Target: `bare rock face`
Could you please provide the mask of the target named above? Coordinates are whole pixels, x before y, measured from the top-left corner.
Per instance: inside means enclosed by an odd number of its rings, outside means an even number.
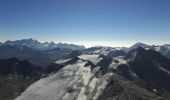
[[[45,72],[43,68],[39,66],[33,64],[28,61],[24,60],[20,60],[16,58],[9,58],[11,59],[6,59],[0,60],[0,100],[12,100],[16,98],[18,96],[23,92],[24,92],[27,87],[38,80],[45,75]]]

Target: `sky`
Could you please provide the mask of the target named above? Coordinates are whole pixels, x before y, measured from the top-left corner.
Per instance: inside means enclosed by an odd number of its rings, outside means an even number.
[[[0,41],[3,42],[7,40],[14,40],[28,38],[33,38],[38,40],[42,42],[46,41],[63,42],[84,45],[87,47],[98,45],[109,46],[124,46],[126,47],[131,45],[136,42],[141,42],[149,44],[156,44],[154,45],[162,44],[166,44],[170,43],[170,0],[0,0]]]

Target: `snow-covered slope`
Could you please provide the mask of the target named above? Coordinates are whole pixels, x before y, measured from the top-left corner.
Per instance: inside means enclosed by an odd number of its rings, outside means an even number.
[[[100,94],[102,90],[103,89],[104,89],[107,84],[107,79],[114,74],[111,73],[108,73],[103,76],[100,76],[96,77],[96,72],[98,72],[98,67],[97,67],[92,71],[90,65],[86,65],[88,62],[84,60],[90,60],[94,63],[96,63],[102,58],[98,59],[98,55],[91,55],[93,56],[87,55],[82,55],[79,60],[76,61],[76,63],[67,65],[62,69],[56,73],[46,78],[40,80],[34,84],[29,87],[23,94],[16,99],[17,100],[84,100],[97,99],[97,98]],[[57,61],[60,62],[62,61]]]
[[[100,55],[95,54],[89,55],[83,54],[78,57],[83,60],[90,61],[94,64],[96,65],[102,58],[98,56]]]
[[[144,79],[140,85],[140,83],[136,83],[134,84],[132,80],[134,80],[134,82],[139,81],[139,75],[138,70],[134,70],[133,68],[136,68],[135,63],[137,62],[133,59],[136,59],[141,58],[140,61],[143,61],[143,58],[139,57],[136,58],[136,56],[140,56],[141,53],[145,53],[146,51],[146,55],[147,57],[147,51],[143,50],[136,50],[138,51],[130,52],[126,58],[122,57],[108,58],[107,56],[103,56],[95,54],[89,55],[91,54],[83,54],[74,58],[67,59],[63,59],[55,62],[55,63],[64,65],[60,70],[56,72],[49,75],[48,77],[41,79],[30,86],[18,97],[14,100],[141,100],[139,99],[144,100],[144,99],[149,100],[167,100],[163,98],[159,99],[159,96],[155,95],[152,91],[148,91],[145,87],[139,87],[145,82]],[[142,65],[141,70],[142,71],[146,72],[145,71],[149,73]],[[147,75],[146,73],[142,73],[142,75]],[[167,70],[166,68],[166,72],[165,76],[167,74]],[[131,63],[127,62],[131,60]],[[165,72],[164,69],[160,69]],[[148,51],[148,52],[152,52],[153,51]],[[136,67],[140,67],[139,65]],[[147,68],[149,67],[151,66],[147,66]],[[170,64],[170,61],[166,61],[169,62]],[[159,69],[162,68],[161,66]]]

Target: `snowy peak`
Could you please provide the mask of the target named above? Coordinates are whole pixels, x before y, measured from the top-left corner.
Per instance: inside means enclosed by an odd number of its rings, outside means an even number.
[[[140,46],[139,46],[135,48],[130,51],[129,52],[129,53],[140,52],[145,52],[146,50],[146,49]]]
[[[116,49],[115,48],[107,47],[103,47],[99,46],[101,47],[93,47],[86,49],[86,52],[93,54],[101,54],[106,55],[111,51],[115,51]]]
[[[88,54],[95,54],[102,55],[110,57],[112,57],[125,56],[126,54],[123,50],[115,49],[117,48],[107,47],[90,47],[92,48],[85,49],[84,52]]]
[[[139,42],[135,44],[129,48],[129,51],[134,49],[140,47],[147,49],[150,49],[152,46],[142,43]]]

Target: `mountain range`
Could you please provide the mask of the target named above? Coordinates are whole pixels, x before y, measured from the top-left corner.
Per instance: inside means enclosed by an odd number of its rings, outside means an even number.
[[[169,100],[170,96],[170,45],[167,44],[158,46],[144,44],[139,42],[128,48],[124,47],[107,47],[99,46],[88,48],[84,48],[83,46],[73,45],[68,44],[60,46],[54,46],[55,43],[41,43],[36,40],[30,39],[22,39],[24,40],[8,41],[0,44],[0,99],[5,100],[72,100]]]
[[[26,39],[11,41],[9,40],[3,43],[5,45],[19,45],[24,46],[37,50],[42,50],[40,51],[45,50],[51,50],[55,48],[65,48],[75,50],[81,50],[85,48],[86,47],[78,45],[63,43],[59,43],[57,44],[53,42],[47,42],[41,43],[38,41],[31,38],[30,39]]]
[[[30,39],[23,39],[21,40],[11,41],[7,41],[3,43],[0,44],[0,59],[7,59],[13,57],[19,58],[19,59],[23,60],[27,60],[35,64],[40,65],[45,67],[54,62],[55,61],[67,56],[72,52],[75,51],[79,51],[83,53],[90,54],[99,54],[106,55],[111,57],[124,56],[130,51],[140,46],[146,49],[154,49],[154,50],[159,52],[163,55],[169,58],[170,58],[170,45],[166,44],[164,45],[156,46],[152,45],[152,46],[146,44],[140,43],[139,42],[128,48],[124,47],[106,47],[100,46],[96,47],[86,48],[83,46],[76,45],[63,43],[56,44],[52,42],[50,43],[47,42],[41,43],[36,40]]]
[[[21,39],[23,40],[9,41],[9,40],[5,42],[0,44],[0,59],[7,59],[13,57],[19,58],[19,59],[23,60],[27,60],[35,64],[40,65],[45,67],[56,60],[60,59],[71,53],[72,51],[77,50],[81,50],[86,48],[83,46],[76,45],[72,44],[60,43],[56,44],[53,42],[48,42],[40,43],[39,41],[32,39]]]
[[[17,97],[15,100],[56,100],[168,100],[170,91],[170,59],[169,59],[153,49],[147,50],[141,47],[139,47],[132,50],[125,56],[113,57],[109,57],[105,55],[97,54],[82,54],[78,56],[71,58],[63,59],[56,61],[53,67],[58,68],[60,65],[60,69],[58,69],[47,77],[40,80],[36,82],[30,86],[23,92],[21,96]]]
[[[19,45],[24,46],[37,50],[42,50],[40,51],[45,50],[51,50],[55,48],[64,48],[76,50],[81,50],[85,48],[84,46],[74,45],[75,44],[60,43],[57,44],[53,42],[47,42],[41,43],[38,41],[31,38],[30,39],[26,39],[11,41],[9,40],[3,43],[5,45]]]
[[[65,56],[72,52],[72,50],[70,49],[66,49],[56,48],[51,50],[43,51],[36,50],[25,46],[17,45],[1,45],[0,48],[0,59],[8,59],[12,57],[15,57],[22,60],[27,60],[35,64],[39,65],[44,66],[44,67],[49,65],[51,63],[58,59],[60,59]]]
[[[3,43],[0,43],[0,46],[8,45],[11,46],[21,46],[22,49],[22,46],[30,48],[35,50],[36,51],[48,51],[56,49],[54,48],[59,48],[64,50],[65,49],[69,49],[73,51],[76,50],[78,50],[90,53],[98,53],[102,54],[101,53],[105,55],[106,53],[107,55],[110,51],[114,52],[112,51],[120,50],[125,51],[123,52],[127,53],[131,50],[137,48],[139,46],[146,49],[151,49],[151,48],[159,52],[168,57],[169,57],[170,47],[170,45],[168,44],[161,45],[157,46],[153,45],[149,45],[142,43],[138,42],[130,47],[129,48],[127,47],[108,47],[98,46],[89,48],[85,48],[85,47],[81,45],[77,45],[64,43],[59,43],[57,44],[53,42],[46,42],[42,43],[38,41],[31,38],[27,39],[24,39],[12,41],[9,40]]]

